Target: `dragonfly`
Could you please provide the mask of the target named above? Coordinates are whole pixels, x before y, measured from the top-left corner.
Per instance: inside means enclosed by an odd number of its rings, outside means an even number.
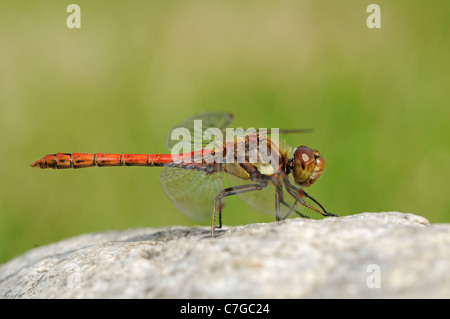
[[[303,210],[315,212],[323,216],[338,216],[327,210],[315,199],[303,190],[313,184],[322,176],[325,162],[319,151],[302,145],[293,150],[283,142],[273,138],[273,131],[265,132],[260,129],[251,131],[247,135],[230,138],[225,134],[218,134],[216,140],[211,143],[211,136],[205,138],[205,133],[212,129],[219,133],[225,133],[233,120],[233,114],[218,112],[207,112],[190,117],[170,130],[166,136],[166,147],[172,153],[158,154],[120,154],[98,153],[59,153],[47,155],[31,164],[32,167],[57,169],[118,166],[131,166],[162,167],[160,182],[163,190],[177,209],[192,219],[202,220],[211,215],[211,237],[214,237],[215,219],[218,211],[219,224],[217,228],[222,228],[222,213],[227,196],[237,195],[255,209],[274,215],[277,222],[284,220],[294,213],[303,218],[310,218]],[[178,144],[180,139],[174,139],[173,132],[177,129],[183,129],[191,138],[187,143]],[[303,133],[311,130],[298,129],[296,130],[278,130],[278,134]],[[265,145],[267,153],[265,157],[260,153],[261,148],[251,148],[258,143]],[[177,144],[188,148],[181,148],[179,152],[172,152]],[[228,177],[227,181],[228,185],[224,186],[224,175]]]

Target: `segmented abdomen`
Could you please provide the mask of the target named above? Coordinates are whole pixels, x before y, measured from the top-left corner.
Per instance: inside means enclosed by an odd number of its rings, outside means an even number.
[[[94,154],[86,153],[59,153],[55,154],[47,155],[30,165],[33,167],[39,167],[43,169],[50,168],[56,169],[75,168],[81,168],[97,166],[101,167],[106,166],[162,166],[168,163],[172,162],[171,154],[112,154],[98,153]]]

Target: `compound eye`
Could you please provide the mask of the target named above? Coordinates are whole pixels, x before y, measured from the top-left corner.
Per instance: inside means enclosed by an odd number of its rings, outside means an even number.
[[[309,148],[305,146],[299,146],[294,153],[293,166],[293,174],[294,180],[298,183],[304,182],[309,179],[314,169],[315,165],[315,160],[314,152]]]
[[[311,149],[305,146],[301,146],[296,149],[296,150],[294,154],[294,160],[301,165],[303,169],[315,161],[315,155]]]

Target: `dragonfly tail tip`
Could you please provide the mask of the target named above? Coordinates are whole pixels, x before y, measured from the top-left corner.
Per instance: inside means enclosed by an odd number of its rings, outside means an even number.
[[[38,160],[34,162],[31,165],[30,163],[30,167],[35,167],[44,168],[44,166],[41,158],[40,160]]]

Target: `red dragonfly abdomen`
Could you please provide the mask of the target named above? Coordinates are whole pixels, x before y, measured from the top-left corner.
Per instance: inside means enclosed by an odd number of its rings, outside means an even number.
[[[75,168],[81,168],[97,166],[101,167],[106,166],[162,166],[173,161],[171,154],[112,154],[98,153],[94,154],[86,153],[56,153],[58,154],[47,155],[30,165],[33,167],[38,167],[43,169],[50,168],[56,169]]]
[[[31,167],[38,167],[44,169],[51,168],[56,169],[77,168],[81,168],[97,166],[99,167],[110,166],[163,166],[174,162],[174,160],[179,160],[192,159],[197,154],[202,154],[211,153],[211,151],[204,150],[197,152],[192,152],[176,155],[173,159],[171,154],[126,154],[86,153],[60,153],[48,155],[45,156],[31,164]]]

